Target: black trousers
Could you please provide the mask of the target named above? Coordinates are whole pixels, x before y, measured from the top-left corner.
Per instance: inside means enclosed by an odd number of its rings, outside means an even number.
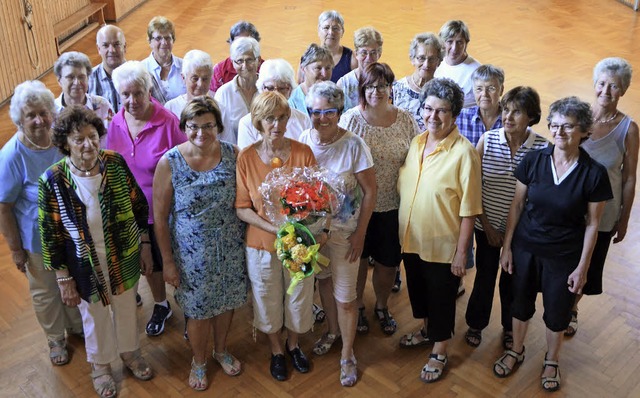
[[[499,263],[501,248],[490,246],[485,233],[481,230],[475,229],[476,249],[476,273],[472,292],[468,302],[465,318],[468,326],[474,329],[481,330],[488,326],[491,313],[497,274],[500,268]],[[501,322],[502,326],[505,331],[512,331],[512,325],[511,304],[513,300],[512,285],[512,280],[511,275],[501,270],[500,274],[499,289],[501,312]]]

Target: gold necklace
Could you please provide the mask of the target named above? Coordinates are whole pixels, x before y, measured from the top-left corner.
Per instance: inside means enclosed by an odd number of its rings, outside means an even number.
[[[596,123],[605,124],[610,122],[616,118],[618,116],[619,112],[617,109],[616,112],[610,117],[604,120],[600,119],[598,119],[595,121]]]
[[[339,127],[336,132],[327,142],[323,142],[320,140],[320,136],[318,131],[316,129],[317,140],[318,141],[313,143],[319,146],[327,146],[332,144],[337,141],[341,129]]]

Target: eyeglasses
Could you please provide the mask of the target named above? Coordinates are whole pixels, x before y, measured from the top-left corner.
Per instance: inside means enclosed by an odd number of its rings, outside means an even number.
[[[479,94],[485,91],[486,91],[491,94],[492,94],[496,93],[498,89],[496,86],[491,85],[489,86],[475,86],[474,91]]]
[[[217,125],[213,123],[209,123],[201,126],[199,126],[195,124],[190,124],[186,125],[187,129],[189,129],[191,132],[196,133],[199,131],[204,132],[212,132],[217,126]]]
[[[272,86],[267,85],[263,85],[262,89],[264,90],[262,91],[267,91],[271,92],[276,91],[280,93],[284,93],[288,92],[291,88],[292,87],[288,85],[284,86],[276,86],[270,85]]]
[[[440,58],[438,57],[433,57],[417,56],[419,57],[414,57],[414,61],[415,60],[420,64],[424,64],[425,60],[428,64],[434,64],[440,62]]]
[[[381,93],[388,89],[390,85],[388,84],[380,84],[378,85],[369,85],[365,86],[365,91],[369,92],[373,92],[376,91]]]
[[[165,42],[169,43],[173,42],[173,37],[169,35],[170,36],[153,36],[151,39],[155,41],[156,43],[160,43],[164,40]]]
[[[324,109],[325,110],[319,109],[314,109],[308,108],[308,112],[311,117],[317,119],[321,118],[323,115],[328,118],[331,119],[335,119],[338,115],[340,111],[341,110],[336,108]]]
[[[566,132],[569,133],[573,132],[576,127],[576,125],[567,123],[563,124],[549,124],[548,126],[549,130],[553,133],[557,132],[561,129]]]
[[[447,113],[451,112],[451,109],[439,108],[435,109],[429,106],[424,106],[424,114],[426,115],[430,115],[434,113],[438,116],[442,116],[447,114]]]
[[[239,58],[232,61],[238,66],[241,66],[246,64],[247,66],[250,65],[254,64],[256,62],[256,58]]]
[[[274,125],[277,123],[281,123],[285,121],[288,121],[289,116],[285,115],[282,115],[278,117],[273,116],[269,116],[263,119],[266,123],[270,125]]]
[[[330,30],[333,32],[340,32],[342,29],[343,28],[339,25],[326,25],[321,27],[321,30],[327,32]]]
[[[366,58],[367,56],[376,57],[380,56],[382,50],[380,49],[379,49],[368,51],[364,49],[360,49],[358,50],[357,51],[357,55],[361,57]]]

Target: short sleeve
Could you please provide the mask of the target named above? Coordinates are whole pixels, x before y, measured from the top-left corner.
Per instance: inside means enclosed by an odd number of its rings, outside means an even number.
[[[247,160],[248,156],[247,151],[251,149],[245,149],[239,154],[236,166],[236,199],[234,204],[236,208],[252,208],[253,204],[251,198],[250,191],[248,186],[247,165]]]
[[[20,174],[17,165],[11,161],[11,153],[8,153],[9,148],[4,148],[0,153],[0,181],[3,181],[0,185],[0,202],[5,203],[14,203],[18,198],[22,189],[23,183],[23,179]]]
[[[602,166],[598,164],[594,163],[593,166],[593,179],[592,188],[589,194],[588,202],[600,202],[608,200],[613,198],[612,191],[608,175],[606,169]]]
[[[519,163],[514,172],[516,179],[525,185],[529,185],[531,181],[531,169],[533,164],[535,160],[539,155],[538,151],[534,151],[527,153],[520,163]]]

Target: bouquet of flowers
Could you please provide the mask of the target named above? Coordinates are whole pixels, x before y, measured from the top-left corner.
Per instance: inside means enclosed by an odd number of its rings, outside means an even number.
[[[339,211],[344,199],[344,181],[338,176],[326,169],[315,166],[311,167],[289,169],[277,168],[269,173],[260,187],[266,214],[273,223],[281,225],[276,237],[275,246],[278,257],[291,274],[291,283],[287,291],[289,295],[300,281],[321,271],[318,265],[328,266],[329,260],[318,252],[320,246],[315,242],[314,234],[320,231],[331,216]]]

